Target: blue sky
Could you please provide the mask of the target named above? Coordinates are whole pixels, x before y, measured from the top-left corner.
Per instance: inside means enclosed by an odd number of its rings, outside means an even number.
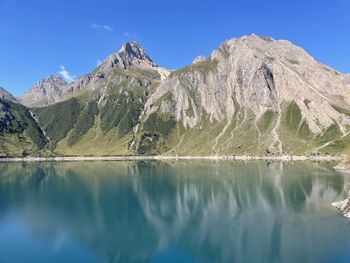
[[[198,55],[207,55],[226,39],[254,33],[280,39],[287,39],[302,47],[319,61],[345,73],[350,73],[350,1],[346,0],[249,0],[203,0],[199,1],[181,0],[174,1],[158,0],[137,1],[87,0],[33,0],[29,1],[19,0],[0,0],[0,84],[14,94],[20,95],[38,80],[51,74],[63,73],[68,79],[90,72],[96,65],[97,61],[102,60],[110,54],[118,50],[123,43],[129,40],[136,40],[144,47],[154,61],[161,66],[171,69],[179,68],[189,63]]]

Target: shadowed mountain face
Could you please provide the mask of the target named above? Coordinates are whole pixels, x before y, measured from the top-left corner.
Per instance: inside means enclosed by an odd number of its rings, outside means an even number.
[[[36,118],[32,112],[23,105],[7,100],[0,99],[0,157],[24,156],[36,154],[41,154],[46,152],[46,147],[49,141],[44,132],[38,123]]]
[[[306,155],[314,153],[325,154],[346,154],[350,152],[350,82],[349,77],[317,62],[302,49],[287,41],[252,35],[226,41],[207,58],[198,56],[188,67],[170,72],[157,66],[143,48],[134,42],[127,43],[116,53],[111,55],[99,66],[94,70],[61,89],[61,96],[49,103],[58,102],[44,107],[31,109],[38,117],[38,122],[50,140],[52,153],[62,155],[133,155],[138,154],[191,155],[241,155],[246,154],[261,155],[294,154]]]
[[[10,93],[5,89],[1,87],[0,88],[0,99],[7,100],[15,102],[17,102],[17,99]]]
[[[9,227],[6,222],[8,217],[33,238],[32,244],[26,244],[24,239],[16,239],[19,252],[24,245],[35,251],[38,240],[43,240],[48,246],[41,249],[41,253],[53,250],[55,257],[63,260],[75,253],[67,252],[72,247],[77,251],[83,250],[89,252],[90,257],[102,262],[159,262],[177,258],[183,262],[303,262],[310,258],[318,262],[325,261],[341,251],[341,244],[349,242],[350,230],[348,222],[329,208],[330,201],[344,198],[344,186],[349,182],[349,178],[316,164],[308,163],[275,163],[257,162],[251,163],[235,162],[181,162],[168,163],[156,162],[121,162],[0,164],[1,173],[0,188],[0,243],[4,249],[12,243],[4,241]],[[25,253],[7,253],[10,259],[25,257]],[[46,262],[52,262],[49,256]]]
[[[4,89],[0,87],[0,157],[24,156],[31,155],[37,155],[46,153],[49,140],[45,135],[45,133],[38,122],[34,114],[27,108],[23,105],[19,103],[17,99]]]

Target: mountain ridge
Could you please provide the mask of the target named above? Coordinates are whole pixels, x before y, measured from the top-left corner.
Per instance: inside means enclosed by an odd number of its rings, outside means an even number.
[[[15,102],[17,102],[17,99],[8,91],[4,88],[2,87],[0,87],[0,99],[4,99],[9,100]]]
[[[176,122],[182,121],[182,126],[192,128],[199,124],[203,120],[201,116],[208,114],[210,123],[218,122],[217,133],[213,127],[212,139],[206,137],[194,147],[204,154],[219,153],[217,154],[245,153],[256,149],[246,149],[250,141],[262,136],[258,128],[259,116],[268,113],[262,117],[269,118],[277,113],[275,120],[278,125],[269,131],[274,134],[273,138],[266,138],[265,153],[283,154],[284,153],[305,150],[293,147],[283,148],[279,137],[284,136],[289,140],[290,134],[280,135],[278,129],[281,119],[282,111],[292,111],[293,117],[298,118],[298,124],[309,137],[322,133],[329,128],[339,134],[348,135],[349,117],[349,99],[346,95],[349,89],[341,75],[318,63],[302,49],[293,45],[288,41],[278,40],[252,35],[226,41],[204,62],[193,64],[170,75],[168,79],[163,82],[145,105],[146,119],[150,117],[154,112],[158,115],[170,114]],[[308,82],[302,74],[317,75],[314,79],[321,78],[317,85],[322,91],[317,90]],[[238,132],[244,125],[249,125],[245,129],[255,126],[249,137],[243,140],[244,131]],[[337,82],[332,94],[322,94],[329,90],[329,82],[324,82],[322,78]],[[224,120],[239,119],[235,114],[243,114],[243,122],[236,120],[237,126],[230,121],[223,125]],[[227,147],[227,143],[232,144],[231,149],[217,150],[218,145],[225,137],[221,147]],[[333,95],[339,95],[347,101],[342,104],[335,99]],[[183,146],[185,150],[177,154],[185,154],[192,149]],[[244,122],[245,118],[255,119],[251,124]],[[210,150],[203,150],[201,144],[207,145]],[[289,106],[285,103],[291,103],[297,99],[297,104]],[[311,148],[305,139],[302,144],[306,147]],[[237,135],[227,134],[233,129]],[[332,97],[334,104],[326,103]],[[298,133],[300,127],[292,127]],[[243,113],[238,111],[237,108],[243,108]],[[189,137],[188,146],[193,138]],[[297,138],[295,142],[302,143]],[[323,110],[319,112],[319,105]],[[213,141],[208,145],[208,140]],[[236,139],[237,143],[231,141]]]
[[[310,154],[342,154],[350,152],[350,99],[348,95],[350,91],[350,78],[318,62],[302,49],[285,40],[275,40],[269,37],[251,35],[224,41],[210,56],[196,58],[192,64],[178,70],[170,71],[157,66],[142,47],[135,42],[126,42],[118,52],[107,57],[95,70],[81,77],[67,86],[64,96],[55,103],[44,107],[35,107],[30,109],[37,118],[39,123],[50,140],[53,154],[62,155],[197,155],[234,155],[251,154],[255,155]]]

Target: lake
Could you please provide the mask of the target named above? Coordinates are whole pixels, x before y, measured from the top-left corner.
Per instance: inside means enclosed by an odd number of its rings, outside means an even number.
[[[344,199],[350,176],[330,169],[331,163],[253,161],[249,162],[219,161],[119,161],[0,163],[0,263],[36,262],[208,262],[350,262],[350,222],[330,206],[331,201]]]

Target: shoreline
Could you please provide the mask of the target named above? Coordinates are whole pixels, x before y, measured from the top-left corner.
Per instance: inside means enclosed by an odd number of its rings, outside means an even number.
[[[345,161],[345,158],[343,161],[334,167],[335,170],[340,171],[346,173],[350,173],[350,165],[349,163]]]
[[[160,155],[156,156],[81,156],[41,157],[10,157],[0,158],[0,162],[28,162],[51,161],[124,161],[147,160],[218,160],[241,160],[245,161],[258,160],[264,160],[287,161],[342,161],[346,158],[343,156],[289,156],[285,155],[281,156],[244,156],[246,155],[238,156],[164,156]]]

